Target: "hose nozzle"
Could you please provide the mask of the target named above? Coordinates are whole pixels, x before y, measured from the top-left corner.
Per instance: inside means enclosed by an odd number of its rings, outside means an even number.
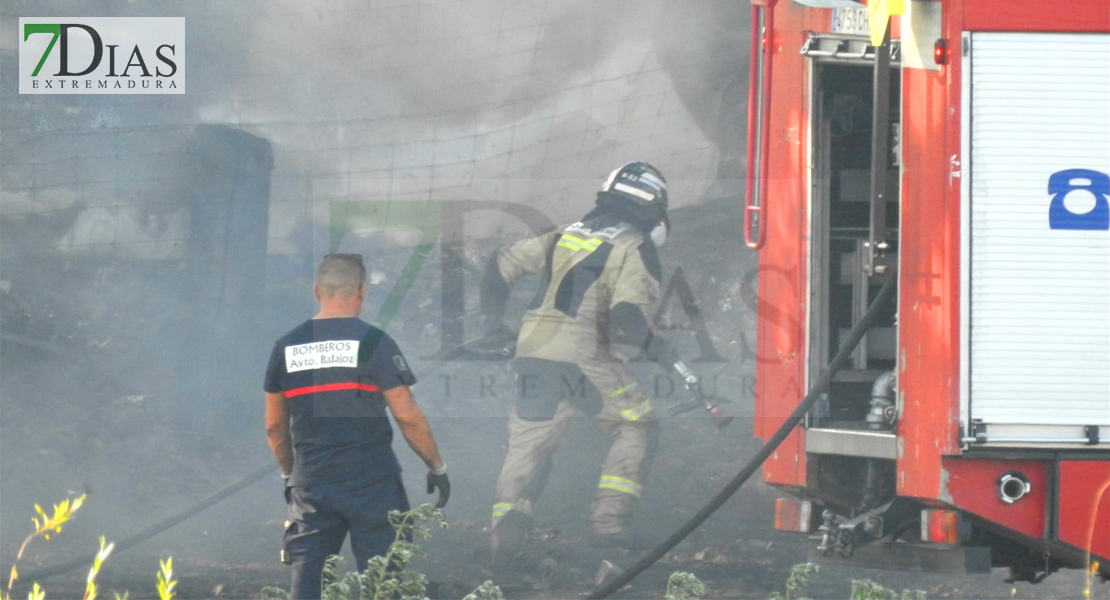
[[[723,429],[728,426],[734,421],[734,417],[721,403],[714,399],[710,398],[705,398],[704,403],[705,409],[709,414],[714,425],[718,429]]]
[[[674,363],[673,367],[683,379],[685,387],[694,394],[695,399],[678,406],[688,406],[695,409],[699,401],[710,416],[716,429],[722,429],[731,424],[734,418],[723,405],[721,399],[707,395],[703,391],[700,378],[681,361]],[[686,408],[680,408],[678,412],[672,411],[672,415],[685,412]]]

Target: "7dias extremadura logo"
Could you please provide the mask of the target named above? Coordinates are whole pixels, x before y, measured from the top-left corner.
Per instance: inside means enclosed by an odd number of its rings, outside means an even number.
[[[185,18],[87,18],[19,18],[19,94],[184,94]]]

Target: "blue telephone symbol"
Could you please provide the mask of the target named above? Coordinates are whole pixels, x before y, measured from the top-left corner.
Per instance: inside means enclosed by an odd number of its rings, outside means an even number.
[[[1049,208],[1049,229],[1084,230],[1110,230],[1110,175],[1101,172],[1085,169],[1067,169],[1050,175],[1048,186],[1048,193],[1053,196]],[[1095,206],[1088,212],[1080,214],[1072,212],[1065,206],[1064,199],[1068,193],[1080,190],[1086,191],[1095,197]],[[1080,183],[1075,180],[1086,180]]]

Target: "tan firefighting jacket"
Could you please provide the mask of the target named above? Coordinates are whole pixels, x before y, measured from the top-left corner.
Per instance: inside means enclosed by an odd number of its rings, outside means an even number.
[[[538,304],[524,314],[518,340],[516,357],[531,357],[580,364],[595,361],[615,361],[609,342],[609,310],[621,302],[638,305],[646,316],[659,300],[661,289],[658,262],[654,248],[640,248],[645,244],[653,244],[638,230],[625,222],[596,231],[579,221],[563,229],[521,241],[499,251],[497,258],[498,269],[509,287],[524,274],[540,274],[548,284],[540,292]]]

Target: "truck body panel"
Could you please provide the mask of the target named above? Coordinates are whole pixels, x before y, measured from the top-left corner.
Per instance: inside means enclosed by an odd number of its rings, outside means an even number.
[[[1110,574],[1110,284],[1110,231],[1063,231],[1048,226],[1051,176],[1070,169],[1084,169],[1065,183],[1099,201],[1101,173],[1110,174],[1110,51],[1110,3],[1088,0],[1062,5],[1041,0],[906,2],[906,15],[891,19],[890,168],[896,184],[876,201],[874,165],[862,135],[876,136],[878,79],[870,80],[876,50],[858,52],[862,32],[842,1],[778,0],[766,41],[772,51],[765,200],[760,209],[767,237],[760,256],[755,433],[766,440],[798,404],[883,276],[869,246],[864,201],[884,214],[897,237],[886,257],[898,266],[897,302],[886,331],[872,331],[827,395],[764,465],[764,481],[848,515],[879,511],[874,491],[904,512],[903,499],[928,507],[957,509],[981,532],[976,543],[996,544],[996,562],[1012,566],[1018,578],[1036,579],[1039,558],[1046,571],[1097,559]],[[870,387],[887,368],[897,376],[891,424],[879,425],[882,401]],[[1070,298],[1091,314],[1053,309]],[[1071,198],[1068,211],[1081,216],[1090,201]],[[1027,550],[1023,555],[998,541],[1006,539]],[[932,36],[937,36],[936,57],[926,55]]]

